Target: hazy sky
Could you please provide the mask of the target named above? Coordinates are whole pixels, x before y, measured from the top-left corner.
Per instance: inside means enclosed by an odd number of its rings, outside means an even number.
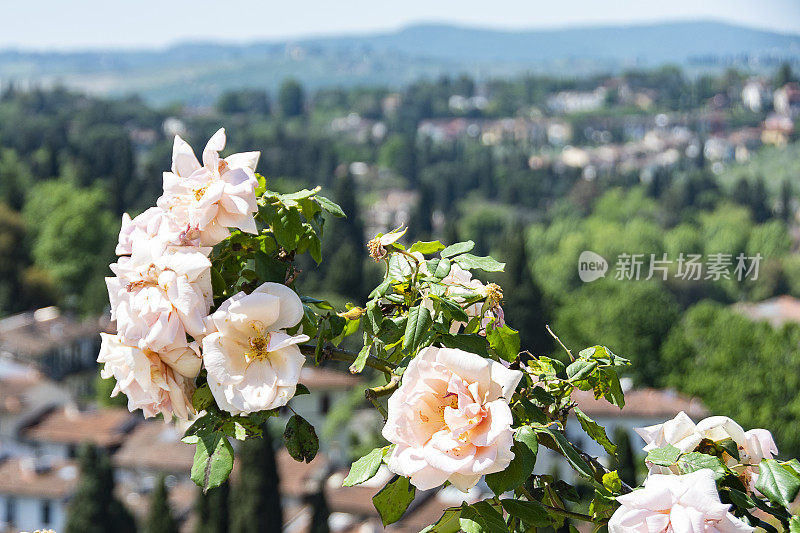
[[[719,19],[755,27],[800,34],[800,0],[441,0],[304,0],[0,0],[0,48],[16,47],[30,49],[68,49],[93,47],[158,47],[180,41],[193,40],[239,42],[325,34],[359,33],[396,28],[413,22],[430,21],[516,29],[557,27],[603,23],[610,24],[705,18]]]

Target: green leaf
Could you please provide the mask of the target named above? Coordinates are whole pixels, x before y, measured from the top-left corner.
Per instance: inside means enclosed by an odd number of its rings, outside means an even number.
[[[725,468],[718,457],[696,452],[692,452],[681,455],[677,462],[679,471],[683,474],[689,473],[704,469],[709,469],[713,471],[715,480],[722,479],[726,473]]]
[[[402,347],[404,352],[411,354],[415,352],[421,341],[428,332],[432,322],[432,318],[429,310],[422,305],[418,305],[409,309]]]
[[[552,437],[555,443],[568,462],[577,473],[588,479],[592,479],[592,475],[591,468],[561,432],[548,428],[535,428],[538,433],[544,433]]]
[[[534,527],[544,527],[550,525],[551,521],[549,515],[539,502],[518,500],[514,499],[505,499],[500,502],[504,510],[512,516],[521,520],[527,524]]]
[[[321,207],[327,212],[337,217],[346,217],[346,215],[339,205],[323,196],[317,195],[314,197]]]
[[[456,303],[446,298],[430,294],[431,299],[438,301],[442,305],[442,310],[449,314],[452,319],[461,322],[468,322],[469,318],[465,311]]]
[[[364,326],[367,333],[373,336],[377,336],[380,331],[383,319],[380,307],[373,300],[367,304],[366,309]]]
[[[459,520],[461,529],[467,533],[491,533],[509,531],[500,512],[485,501],[481,501],[472,505],[462,504],[461,513]]]
[[[413,244],[409,249],[409,253],[419,252],[425,255],[432,254],[445,249],[445,247],[442,243],[438,241],[419,241]]]
[[[327,310],[333,310],[334,308],[331,303],[326,300],[322,300],[308,296],[301,296],[300,298],[302,302],[308,304],[312,304],[320,309]]]
[[[268,281],[282,284],[286,281],[287,267],[287,263],[278,260],[260,251],[255,253],[254,259],[255,267],[255,273],[259,281],[263,282]]]
[[[358,354],[356,358],[349,368],[350,372],[356,374],[362,372],[365,366],[373,344],[365,344],[361,349]]]
[[[601,444],[609,455],[613,455],[616,450],[616,446],[609,440],[604,427],[598,424],[576,406],[574,410],[577,418],[584,431],[594,440],[598,443]]]
[[[304,385],[299,383],[296,386],[296,388],[294,396],[298,396],[303,395],[310,394],[310,393],[309,389]]]
[[[522,443],[536,456],[538,453],[538,439],[535,430],[529,426],[523,426],[518,429],[514,436],[515,440]]]
[[[485,481],[491,490],[498,496],[523,484],[527,478],[531,475],[536,462],[536,453],[532,451],[528,444],[523,442],[515,441],[512,446],[512,450],[514,457],[506,469],[498,472],[489,474],[485,476]]]
[[[650,451],[646,456],[645,461],[660,466],[671,466],[675,464],[681,454],[680,450],[674,446],[667,444],[667,445]]]
[[[725,451],[730,456],[738,461],[740,460],[740,457],[737,443],[731,438],[728,438],[723,440],[715,442],[715,445]]]
[[[603,487],[611,493],[615,494],[619,494],[622,488],[622,482],[616,470],[603,474],[602,479]]]
[[[197,444],[191,474],[191,479],[206,492],[210,489],[217,487],[227,480],[233,467],[233,448],[225,435],[219,432],[201,434]]]
[[[597,367],[599,362],[595,361],[582,359],[578,359],[569,365],[566,370],[568,378],[572,381],[577,381],[587,378]]]
[[[416,488],[409,483],[409,479],[404,477],[396,476],[371,499],[380,516],[384,526],[391,524],[399,520],[403,515],[408,507],[414,499]]]
[[[377,472],[385,456],[389,450],[389,446],[381,448],[376,448],[353,463],[349,473],[343,481],[342,486],[347,487],[359,484],[372,478]]]
[[[315,431],[312,425],[299,415],[293,415],[287,423],[283,437],[287,451],[296,461],[304,461],[308,463],[312,461],[316,455],[319,448],[319,442]]]
[[[446,277],[449,273],[451,269],[451,261],[445,258],[440,259],[433,259],[426,262],[426,266],[433,277],[441,280]]]
[[[423,529],[420,533],[457,533],[461,530],[459,520],[460,518],[461,508],[448,508],[442,515],[437,522]]]
[[[520,339],[519,332],[506,325],[500,327],[488,328],[486,336],[491,347],[498,356],[509,362],[513,362],[517,357],[520,351]]]
[[[470,241],[461,242],[450,245],[443,249],[439,255],[443,258],[447,258],[467,252],[471,251],[474,248],[475,244],[473,241],[469,240]]]
[[[789,524],[789,532],[792,533],[800,533],[800,516],[794,516],[790,519]]]
[[[460,266],[465,269],[480,269],[489,272],[496,272],[503,271],[506,263],[501,263],[489,256],[483,257],[476,256],[467,253],[456,257],[453,260]]]
[[[454,335],[441,335],[440,340],[441,344],[449,348],[455,348],[486,357],[490,356],[488,349],[488,344],[486,337],[476,334],[458,334]]]
[[[763,459],[759,465],[759,475],[756,484],[756,489],[767,497],[771,501],[787,507],[793,502],[800,490],[800,479],[796,473],[790,468],[786,467],[774,459]]]
[[[256,421],[240,416],[235,416],[229,418],[224,421],[220,428],[225,435],[229,436],[241,441],[245,440],[249,437],[259,437],[263,434],[260,426]]]
[[[192,396],[192,406],[199,412],[204,410],[214,404],[214,398],[207,383],[196,389]]]

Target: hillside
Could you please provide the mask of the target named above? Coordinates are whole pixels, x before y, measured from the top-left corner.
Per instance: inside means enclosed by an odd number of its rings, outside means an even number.
[[[528,71],[584,73],[674,63],[706,68],[755,63],[772,67],[780,60],[800,58],[800,36],[775,33],[716,22],[677,22],[671,23],[618,27],[610,26],[528,31],[507,31],[428,24],[413,25],[394,32],[236,45],[205,43],[183,43],[158,51],[120,51],[40,52],[0,51],[0,82],[12,80],[30,83],[60,84],[97,94],[140,94],[153,103],[180,101],[196,104],[207,104],[228,87],[261,87],[273,90],[285,77],[294,76],[310,87],[378,84],[396,86],[423,77],[466,72],[481,77],[515,74]]]

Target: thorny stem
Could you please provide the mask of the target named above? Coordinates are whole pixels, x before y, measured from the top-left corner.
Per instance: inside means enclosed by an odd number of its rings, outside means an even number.
[[[347,362],[351,363],[355,361],[357,357],[356,353],[347,350],[339,349],[329,344],[322,349],[322,360],[333,360]],[[366,365],[385,373],[392,374],[397,366],[393,364],[370,355],[367,358]],[[312,345],[300,345],[301,352],[305,355],[310,356],[314,356],[316,352],[316,347]]]
[[[550,334],[559,344],[567,353],[571,361],[575,362],[575,359],[572,353],[555,334],[551,329],[549,325],[546,325],[546,329]]]

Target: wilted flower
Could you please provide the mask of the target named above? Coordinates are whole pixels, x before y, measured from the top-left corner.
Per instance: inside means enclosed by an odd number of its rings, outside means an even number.
[[[222,160],[217,152],[225,148],[226,139],[224,129],[220,129],[209,140],[203,152],[203,165],[198,161],[189,145],[177,135],[174,142],[172,172],[164,172],[164,194],[156,201],[159,207],[174,217],[178,226],[193,228],[199,232],[200,244],[213,245],[225,239],[229,234],[228,228],[236,228],[249,233],[257,233],[254,215],[258,210],[255,193],[258,182],[255,176],[255,170],[260,152],[236,153]]]
[[[770,432],[763,429],[755,429],[745,432],[742,427],[730,418],[722,416],[709,417],[696,424],[682,411],[675,418],[662,424],[634,429],[647,442],[644,451],[650,451],[668,444],[674,446],[684,453],[694,451],[704,438],[715,442],[731,438],[738,448],[739,460],[729,456],[727,464],[744,477],[753,489],[759,470],[758,465],[762,459],[775,457],[778,451]],[[677,473],[677,468],[672,469],[650,464],[650,473]]]
[[[297,345],[310,339],[307,335],[289,335],[284,330],[298,324],[303,315],[302,303],[296,293],[284,285],[276,283],[265,283],[248,295],[241,292],[226,300],[208,319],[210,334],[203,339],[204,364],[208,372],[208,384],[219,406],[232,414],[248,413],[276,408],[284,405],[293,397],[305,358]]]
[[[111,396],[115,396],[121,392],[127,396],[129,411],[141,409],[146,417],[153,417],[161,413],[168,419],[174,415],[180,418],[186,419],[195,412],[190,402],[194,388],[194,378],[202,366],[197,342],[187,343],[164,352],[158,353],[122,342],[118,336],[103,333],[101,348],[97,361],[104,364],[101,375],[105,379],[113,377],[117,382]]]
[[[479,280],[473,278],[471,273],[454,263],[446,277],[442,280],[443,284],[452,286],[447,290],[449,294],[457,293],[458,288],[462,287],[475,292],[485,298],[485,302],[479,302],[469,306],[464,310],[469,318],[482,317],[481,327],[484,331],[493,321],[495,326],[504,326],[504,313],[500,304],[504,295],[499,285],[492,283],[485,285]],[[465,323],[454,322],[451,327],[451,333],[457,333],[459,329]],[[484,308],[488,311],[485,315]]]
[[[374,238],[367,243],[367,246],[370,256],[377,262],[384,258],[387,254],[386,247],[394,243],[402,237],[406,232],[408,228],[400,230],[396,229],[391,232]]]
[[[617,498],[621,506],[613,514],[608,524],[609,533],[718,533],[751,532],[755,529],[728,512],[730,506],[720,502],[713,476],[713,472],[707,468],[685,475],[666,475],[652,474],[645,482],[643,488]]]
[[[421,490],[431,489],[448,481],[464,492],[474,486],[482,475],[501,471],[507,467],[514,455],[511,450],[513,440],[512,417],[508,402],[522,376],[520,371],[507,369],[502,365],[475,354],[456,349],[428,347],[420,351],[403,374],[402,385],[390,398],[388,404],[388,418],[382,433],[385,438],[396,445],[388,462],[389,469],[396,474],[410,477],[411,483]]]
[[[212,303],[212,291],[210,277],[210,262],[206,256],[208,249],[174,247],[163,255],[153,256],[150,248],[142,248],[130,257],[122,257],[110,267],[117,277],[106,278],[111,306],[112,320],[116,320],[119,337],[128,344],[159,352],[174,346],[185,345],[187,333],[198,340],[206,329],[204,320]]]

